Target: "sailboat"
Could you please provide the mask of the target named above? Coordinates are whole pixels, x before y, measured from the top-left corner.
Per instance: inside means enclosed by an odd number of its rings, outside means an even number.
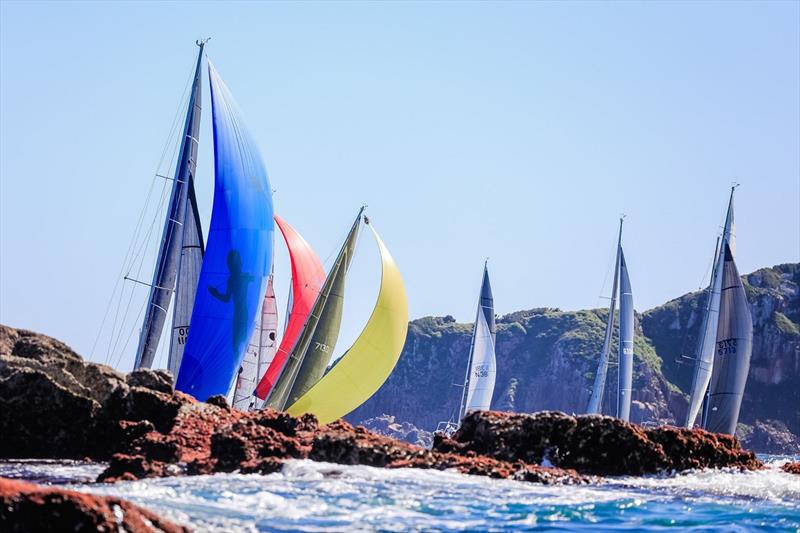
[[[167,366],[175,377],[180,366],[187,337],[196,288],[204,253],[204,244],[195,191],[194,181],[200,133],[200,123],[202,103],[202,60],[206,40],[196,42],[199,48],[176,168],[172,181],[170,197],[143,322],[133,368],[148,368],[152,366],[164,327],[171,299],[174,295],[172,335],[170,341]]]
[[[269,369],[256,392],[267,399],[264,406],[286,411],[294,416],[312,412],[323,425],[350,413],[375,393],[388,377],[399,359],[407,332],[408,306],[402,279],[393,258],[367,217],[362,206],[332,266],[320,289],[304,324],[280,369],[271,375]],[[355,249],[356,239],[362,223],[369,228],[379,248],[381,261],[381,282],[375,307],[363,330],[352,346],[333,365],[329,366],[338,337],[342,314],[346,274]]]
[[[612,293],[603,344],[587,410],[588,414],[602,414],[603,397],[609,363],[609,355],[614,323],[617,299],[619,294],[620,310],[619,340],[618,357],[619,355],[617,417],[625,421],[629,421],[632,391],[632,378],[634,347],[634,313],[632,291],[627,267],[621,241],[624,216],[620,220]]]
[[[457,430],[460,422],[467,413],[477,410],[490,410],[496,376],[496,324],[494,310],[493,296],[489,279],[487,262],[485,263],[480,294],[462,392],[462,396],[456,420],[439,423],[437,430],[449,435]]]
[[[712,432],[734,434],[738,418],[747,378],[752,350],[752,321],[743,285],[734,261],[735,239],[733,201],[736,184],[731,189],[723,232],[717,244],[703,322],[699,339],[694,374],[685,426],[692,429],[704,404],[701,426]]]
[[[174,293],[173,329],[167,365],[177,377],[176,388],[203,400],[213,395],[228,393],[241,363],[254,329],[268,283],[272,262],[273,218],[272,195],[267,174],[256,145],[245,127],[239,110],[229,90],[210,61],[208,63],[213,123],[215,178],[214,200],[207,244],[204,248],[194,189],[194,180],[199,139],[202,81],[201,70],[205,41],[197,41],[199,48],[176,170],[172,182],[171,194],[135,361],[135,368],[151,367],[163,330],[170,302]]]

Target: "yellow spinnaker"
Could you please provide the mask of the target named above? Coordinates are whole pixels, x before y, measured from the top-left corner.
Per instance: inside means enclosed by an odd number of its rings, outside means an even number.
[[[363,331],[352,346],[326,375],[286,410],[295,417],[308,412],[315,414],[321,424],[327,424],[353,411],[373,395],[390,375],[400,356],[406,337],[408,325],[408,304],[401,275],[390,253],[375,230],[369,225],[380,250],[382,269],[381,284],[375,307]]]

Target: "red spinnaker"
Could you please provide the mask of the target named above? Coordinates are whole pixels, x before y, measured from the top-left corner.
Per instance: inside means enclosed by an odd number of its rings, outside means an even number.
[[[320,289],[325,279],[325,272],[319,259],[311,247],[297,231],[280,217],[275,215],[275,220],[283,236],[289,250],[292,273],[292,293],[293,301],[284,335],[275,356],[263,377],[255,389],[255,395],[261,399],[265,399],[276,382],[315,302]]]

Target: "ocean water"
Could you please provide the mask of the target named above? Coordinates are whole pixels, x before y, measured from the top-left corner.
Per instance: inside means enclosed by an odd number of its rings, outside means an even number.
[[[769,457],[767,470],[753,472],[714,470],[659,476],[610,478],[594,486],[550,486],[464,475],[458,473],[407,469],[390,470],[363,466],[346,466],[300,460],[287,462],[282,472],[266,476],[230,474],[135,481],[110,485],[90,483],[103,466],[64,462],[26,462],[0,463],[0,475],[63,484],[76,490],[123,497],[200,531],[520,531],[536,529],[568,531],[601,530],[655,531],[691,529],[706,531],[800,531],[800,476],[783,473],[778,467],[790,458]]]

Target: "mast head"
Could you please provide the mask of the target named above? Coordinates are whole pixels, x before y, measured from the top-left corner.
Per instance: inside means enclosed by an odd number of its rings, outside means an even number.
[[[210,37],[206,37],[208,38],[205,38],[197,39],[195,44],[201,48],[203,48],[206,43],[212,38]]]

